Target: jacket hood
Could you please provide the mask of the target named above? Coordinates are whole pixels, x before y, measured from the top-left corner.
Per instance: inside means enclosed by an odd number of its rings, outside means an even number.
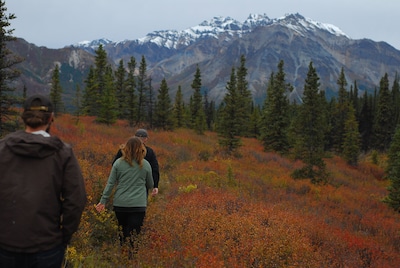
[[[64,146],[63,142],[58,138],[54,136],[49,137],[45,137],[39,134],[34,134],[28,133],[24,131],[19,131],[9,137],[6,142],[6,145],[14,154],[28,157],[39,158],[44,158],[49,156],[53,154]]]

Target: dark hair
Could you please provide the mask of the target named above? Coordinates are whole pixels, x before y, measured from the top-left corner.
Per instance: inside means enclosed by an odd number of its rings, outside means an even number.
[[[133,160],[134,160],[138,163],[141,168],[142,166],[142,160],[143,160],[146,153],[146,150],[144,145],[141,140],[137,137],[130,137],[127,142],[123,145],[121,150],[123,155],[123,159],[130,165],[133,166]]]
[[[35,128],[46,125],[48,124],[52,113],[50,112],[37,111],[33,111],[27,110],[29,111],[24,111],[21,117],[23,120],[25,125],[26,125],[32,128]]]
[[[23,106],[24,110],[21,117],[26,125],[32,128],[37,128],[46,125],[50,123],[49,121],[51,117],[53,110],[53,105],[48,97],[40,94],[34,94],[26,99]]]

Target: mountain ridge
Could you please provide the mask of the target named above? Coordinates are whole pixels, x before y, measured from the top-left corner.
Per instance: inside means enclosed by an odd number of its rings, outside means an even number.
[[[300,20],[303,27],[310,29],[317,28],[325,30],[337,35],[342,35],[348,37],[344,32],[337,27],[331,24],[318,22],[308,18],[304,17],[298,13],[292,14],[287,14],[283,17],[271,19],[265,14],[250,14],[243,23],[228,16],[215,16],[209,20],[205,20],[199,24],[180,31],[176,30],[162,30],[154,31],[141,38],[131,40],[115,41],[105,38],[89,41],[84,41],[69,45],[68,46],[88,48],[96,49],[100,44],[107,45],[111,44],[116,45],[120,43],[136,41],[140,44],[148,42],[154,43],[160,46],[164,46],[170,48],[176,48],[184,40],[183,44],[188,45],[200,38],[207,36],[214,36],[216,39],[220,33],[228,33],[232,35],[239,35],[251,31],[255,28],[261,26],[265,26],[277,23],[288,26],[291,25],[293,30],[301,32],[298,22]]]
[[[312,61],[321,79],[321,89],[326,91],[328,97],[336,96],[336,81],[342,67],[349,85],[356,81],[360,91],[373,91],[379,84],[379,80],[386,73],[393,78],[400,65],[400,52],[385,42],[376,42],[369,39],[354,40],[334,25],[318,22],[296,13],[286,15],[280,18],[271,19],[265,14],[250,14],[244,22],[240,22],[230,17],[215,17],[200,24],[181,31],[173,30],[154,31],[139,39],[114,42],[107,39],[98,39],[68,46],[62,48],[68,53],[81,50],[86,52],[85,57],[94,57],[94,51],[102,44],[115,68],[121,59],[126,64],[133,56],[138,62],[144,55],[148,68],[148,75],[152,78],[153,88],[157,90],[161,80],[166,77],[172,98],[180,85],[184,96],[187,101],[192,93],[191,84],[196,67],[201,68],[203,91],[218,104],[223,98],[232,67],[238,66],[241,54],[246,57],[246,67],[248,71],[249,88],[256,103],[260,104],[265,97],[267,82],[271,73],[275,71],[279,61],[283,59],[287,82],[295,86],[291,96],[292,101],[302,96],[302,90],[309,63]],[[76,75],[67,75],[69,80],[63,83],[68,88],[66,95],[72,94],[77,83],[84,88],[83,78],[76,79]],[[62,58],[51,58],[50,53],[46,62],[53,61],[53,66],[46,63],[48,69],[54,68],[55,61],[65,66],[64,70],[78,70]],[[48,88],[48,76],[36,75],[36,79]],[[93,62],[93,58],[81,67],[86,71]],[[29,66],[25,66],[27,72],[34,73]]]

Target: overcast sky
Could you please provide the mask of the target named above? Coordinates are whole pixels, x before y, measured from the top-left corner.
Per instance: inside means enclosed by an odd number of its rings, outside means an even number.
[[[101,38],[106,38],[112,41],[133,40],[143,37],[148,33],[159,30],[183,30],[199,24],[205,20],[209,20],[216,16],[230,17],[242,22],[251,14],[265,14],[271,19],[281,17],[289,13],[296,13],[319,22],[332,24],[338,27],[352,39],[368,38],[377,41],[384,41],[400,50],[400,0],[394,0],[199,0],[54,0],[5,0],[6,12],[15,14],[17,18],[10,21],[11,27],[14,31],[13,36],[23,38],[27,41],[36,45],[51,48],[60,48],[82,41],[89,41]]]

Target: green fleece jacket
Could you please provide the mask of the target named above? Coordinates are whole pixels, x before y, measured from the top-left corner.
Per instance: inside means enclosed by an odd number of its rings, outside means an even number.
[[[148,161],[144,159],[142,167],[141,167],[134,161],[132,167],[122,158],[120,158],[114,162],[105,188],[99,203],[106,204],[115,186],[116,187],[112,205],[120,207],[147,207],[147,190],[153,189],[153,182],[151,166]]]

